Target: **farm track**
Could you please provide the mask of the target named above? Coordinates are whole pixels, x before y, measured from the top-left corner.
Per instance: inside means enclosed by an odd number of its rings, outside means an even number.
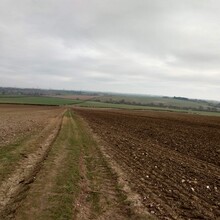
[[[28,153],[24,157],[14,171],[2,181],[0,189],[0,219],[8,220],[13,219],[19,220],[40,219],[77,219],[81,220],[85,219],[111,220],[115,219],[120,220],[133,219],[138,220],[151,219],[147,214],[134,211],[125,194],[118,184],[118,178],[107,162],[96,142],[91,135],[82,119],[75,115],[72,110],[68,110],[55,118],[39,136],[33,136],[38,141],[38,145]],[[35,143],[35,139],[27,143]]]
[[[220,126],[220,118],[200,116],[188,116],[179,114],[155,113],[133,113],[126,111],[104,110],[93,110],[77,109],[76,111],[86,120],[94,132],[101,140],[107,152],[120,166],[127,175],[128,180],[132,189],[141,195],[142,202],[149,212],[161,219],[216,219],[220,218]]]
[[[43,162],[48,155],[52,145],[58,134],[60,129],[62,119],[62,115],[58,115],[44,131],[46,133],[40,133],[40,136],[37,136],[38,142],[38,147],[31,154],[25,155],[23,160],[19,161],[19,164],[6,180],[2,181],[0,187],[0,217],[4,219],[4,218],[12,216],[16,209],[19,204],[20,200],[22,200],[25,195],[25,192],[29,189],[29,185],[34,181],[35,177],[41,168]],[[51,131],[48,135],[48,128]],[[33,142],[30,140],[29,144]]]

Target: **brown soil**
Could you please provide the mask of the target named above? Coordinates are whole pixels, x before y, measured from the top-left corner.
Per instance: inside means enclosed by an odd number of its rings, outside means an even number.
[[[11,106],[11,114],[16,116],[15,109],[21,116],[27,112],[31,115],[37,113],[39,121],[41,121],[39,113],[41,111],[43,119],[47,120],[45,115],[51,117],[49,113],[53,114],[53,119],[49,120],[44,123],[49,122],[44,129],[25,143],[25,145],[35,145],[31,151],[27,150],[25,156],[20,160],[14,170],[0,184],[0,219],[8,220],[13,219],[21,220],[28,219],[93,219],[103,220],[148,219],[145,215],[141,215],[133,210],[129,203],[127,203],[126,196],[118,185],[118,177],[112,170],[100,150],[83,121],[69,110],[63,115],[64,110],[55,108],[29,107]],[[69,184],[74,184],[73,190],[69,191],[65,191]],[[70,212],[70,215],[66,215],[65,211]],[[69,182],[69,180],[73,180],[76,182]],[[75,176],[72,179],[68,176]]]
[[[75,109],[88,123],[91,127],[94,133],[102,139],[105,143],[105,150],[111,158],[119,164],[121,168],[126,175],[132,189],[141,196],[142,202],[149,212],[161,219],[216,219],[220,218],[220,117],[197,116],[184,114],[152,112],[148,112],[105,110],[95,110]]]
[[[35,178],[33,183],[30,186],[30,188],[25,197],[20,203],[18,208],[17,208],[15,213],[12,215],[13,219],[19,220],[32,219],[41,219],[47,209],[51,208],[48,201],[52,193],[53,188],[56,183],[56,178],[59,172],[61,172],[64,168],[64,163],[67,153],[65,147],[65,142],[61,145],[58,151],[51,157],[50,153],[42,165],[41,169]],[[66,118],[64,118],[62,124],[63,125],[67,122]]]
[[[16,123],[12,130],[8,130],[8,139],[11,131],[15,134],[19,133],[16,137],[13,134],[13,140],[9,140],[10,143],[15,141],[17,136],[21,137],[20,131],[24,136],[28,136],[25,132],[27,128],[31,128],[36,129],[34,133],[38,132],[38,134],[33,135],[33,129],[30,133],[31,135],[27,142],[17,146],[17,148],[21,148],[24,150],[22,145],[25,145],[25,150],[26,152],[21,159],[17,161],[12,164],[14,171],[8,174],[7,178],[1,179],[0,186],[0,219],[10,219],[14,212],[16,210],[20,200],[22,200],[25,195],[25,193],[29,188],[30,184],[34,181],[36,175],[40,169],[50,150],[52,144],[56,137],[58,133],[60,128],[60,124],[63,110],[54,108],[54,109],[47,108],[20,106],[4,106],[4,108],[1,108],[1,112],[5,111],[5,115],[9,115],[10,121],[7,123],[14,123],[19,121],[23,126],[16,127]],[[34,128],[35,124],[32,120],[32,123],[27,125],[25,121],[28,118],[34,118],[39,126],[40,127]],[[11,154],[19,154],[19,150],[15,149],[15,151]],[[39,129],[42,128],[42,131]],[[6,145],[5,147],[7,152]]]
[[[87,124],[82,119],[78,119],[83,126],[85,134],[81,137],[90,139],[90,145],[84,144],[81,149],[82,149],[80,161],[80,172],[81,176],[80,189],[80,193],[74,205],[76,212],[75,219],[84,220],[90,219],[103,220],[124,220],[128,219],[135,220],[146,220],[155,219],[150,216],[148,212],[144,212],[143,210],[139,210],[135,209],[128,197],[127,191],[123,187],[126,185],[120,181],[119,173],[108,158],[101,146],[94,142],[91,131]],[[140,207],[139,204],[135,207]]]
[[[7,105],[1,104],[0,107],[0,147],[17,142],[18,140],[40,131],[55,117],[60,113],[61,109],[58,107],[31,106],[17,105]]]

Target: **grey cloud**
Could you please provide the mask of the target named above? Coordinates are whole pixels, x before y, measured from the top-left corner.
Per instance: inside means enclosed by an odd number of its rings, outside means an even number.
[[[135,1],[119,0],[41,0],[34,1],[28,0],[15,1],[11,0],[1,0],[0,5],[0,70],[1,86],[8,86],[76,89],[142,93],[146,94],[188,96],[198,98],[220,99],[220,66],[219,62],[220,54],[220,27],[219,20],[220,2],[216,0],[185,0],[181,1],[171,0],[139,0]]]

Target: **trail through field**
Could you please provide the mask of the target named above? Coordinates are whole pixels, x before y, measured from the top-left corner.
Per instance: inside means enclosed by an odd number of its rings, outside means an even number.
[[[92,136],[88,131],[80,118],[74,114],[72,110],[67,110],[62,119],[56,121],[56,125],[51,131],[47,138],[41,143],[38,150],[29,155],[23,160],[21,164],[2,184],[0,192],[1,198],[0,200],[1,204],[0,213],[1,219],[15,219],[19,220],[40,219],[80,219],[78,220],[95,219],[103,220],[110,219],[114,220],[139,219],[149,219],[144,216],[134,212],[127,201],[127,197],[121,189],[117,181],[117,175],[113,172]]]
[[[19,203],[18,201],[22,199],[25,195],[25,193],[28,189],[30,184],[34,181],[36,175],[40,169],[42,165],[42,163],[46,158],[51,148],[52,144],[59,132],[62,115],[58,115],[40,134],[40,135],[35,136],[30,140],[25,143],[21,143],[28,147],[29,144],[31,144],[35,147],[31,151],[28,149],[30,153],[28,154],[23,154],[23,159],[18,160],[17,164],[12,164],[14,171],[9,173],[1,182],[0,189],[0,217],[3,218],[10,216],[16,209]],[[37,140],[37,144],[35,143]],[[13,166],[16,165],[16,167]]]
[[[77,112],[86,120],[100,140],[111,159],[118,163],[126,175],[132,189],[141,196],[142,202],[149,212],[161,219],[220,219],[220,150],[220,118],[188,116],[178,114],[150,113],[133,113],[125,111],[99,110],[94,110],[78,109]]]

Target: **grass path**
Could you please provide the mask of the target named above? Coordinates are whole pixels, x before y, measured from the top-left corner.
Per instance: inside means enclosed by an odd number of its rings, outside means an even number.
[[[126,201],[126,197],[120,188],[117,182],[117,176],[112,171],[102,154],[99,148],[91,135],[88,131],[82,120],[71,110],[67,110],[63,118],[61,129],[55,141],[52,146],[48,156],[44,161],[40,170],[34,179],[34,182],[30,184],[30,188],[25,194],[25,198],[20,202],[17,210],[5,219],[27,220],[32,219],[42,220],[59,219],[77,219],[81,220],[92,219],[104,220],[109,219],[115,220],[136,219],[145,219],[135,215]]]

